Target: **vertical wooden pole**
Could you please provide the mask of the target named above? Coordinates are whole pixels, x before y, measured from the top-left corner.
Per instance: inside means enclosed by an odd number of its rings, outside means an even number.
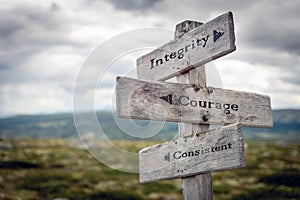
[[[212,180],[211,175],[209,172],[208,174],[198,175],[190,177],[182,178],[182,184],[184,199],[187,200],[213,200],[212,187]],[[193,69],[186,73],[181,75],[177,76],[177,83],[187,83],[198,86],[201,88],[206,87],[206,79],[205,66],[203,65],[195,69]],[[178,123],[179,137],[182,137],[197,133],[197,132],[201,132],[205,131],[209,129],[209,125],[204,125],[189,123]],[[175,35],[175,39],[180,37],[187,32],[203,24],[202,23],[193,21],[188,21],[188,20],[176,25]]]

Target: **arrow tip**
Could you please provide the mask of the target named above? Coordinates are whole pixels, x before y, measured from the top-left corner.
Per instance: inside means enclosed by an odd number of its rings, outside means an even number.
[[[168,152],[163,158],[163,160],[165,160],[169,162],[170,162],[170,152]]]
[[[224,33],[225,32],[213,30],[213,39],[215,43]]]
[[[172,104],[172,94],[168,94],[170,95],[158,97],[161,99],[169,103],[170,104]]]

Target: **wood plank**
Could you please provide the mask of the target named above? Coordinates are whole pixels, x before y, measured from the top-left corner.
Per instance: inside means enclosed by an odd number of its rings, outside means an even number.
[[[201,200],[213,200],[212,183],[212,177],[210,172],[205,174],[199,174],[192,176],[182,178],[182,186],[184,198],[186,200],[194,200],[196,199]],[[178,83],[185,83],[189,84],[198,85],[202,88],[207,86],[206,83],[206,73],[205,66],[201,65],[200,67],[191,70],[184,74],[181,74],[176,77]],[[209,130],[209,125],[203,125],[196,123],[184,123],[178,122],[178,132],[179,138],[186,137],[190,135],[193,135],[198,132],[205,132]],[[180,37],[187,32],[203,24],[204,23],[193,21],[188,21],[188,20],[176,25],[175,35],[175,39]]]
[[[244,152],[244,140],[240,124],[233,124],[217,129],[208,131],[204,133],[194,135],[173,140],[172,141],[142,149],[139,153],[140,159],[140,163],[139,167],[140,171],[140,182],[142,183],[161,180],[171,179],[181,177],[185,177],[197,174],[220,171],[236,168],[243,167],[245,166]]]
[[[212,200],[213,198],[212,185],[212,178],[211,173],[207,173],[205,174],[201,174],[189,177],[186,177],[182,178],[182,185],[184,197],[184,200]]]
[[[227,124],[240,123],[244,126],[269,128],[273,126],[270,97],[263,95],[253,93],[229,90],[209,87],[207,88],[201,88],[196,85],[174,83],[158,82],[160,81],[152,82],[142,81],[135,79],[124,77],[117,77],[116,95],[117,113],[119,117],[141,119],[164,120],[169,121],[208,124]]]
[[[210,172],[205,174],[198,174],[193,176],[187,177],[182,177],[182,186],[184,198],[186,200],[193,200],[197,199],[206,200],[213,200],[212,183],[212,177]],[[187,73],[177,76],[177,82],[180,83],[198,85],[201,87],[206,87],[206,73],[205,66],[203,65],[196,69],[195,68],[191,70]],[[179,137],[186,137],[194,134],[198,132],[202,133],[209,130],[209,125],[203,125],[196,123],[178,123],[178,129]]]
[[[165,80],[203,64],[225,55],[232,52],[236,49],[235,42],[233,16],[231,12],[228,12],[192,30],[173,40],[153,51],[137,59],[137,71],[138,79],[149,80]]]

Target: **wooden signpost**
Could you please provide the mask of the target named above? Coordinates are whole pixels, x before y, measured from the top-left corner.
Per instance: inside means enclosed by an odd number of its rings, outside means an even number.
[[[184,34],[179,33],[177,38],[162,46],[148,54],[141,57],[137,60],[137,71],[139,79],[150,80],[165,80],[181,73],[188,71],[192,68],[203,64],[225,55],[235,50],[235,39],[234,34],[233,17],[231,12],[228,12]]]
[[[189,84],[170,83],[162,82],[149,82],[123,77],[117,77],[116,94],[117,98],[117,112],[118,116],[125,118],[147,119],[172,121],[177,122],[200,123],[205,124],[225,124],[240,123],[244,126],[259,127],[265,128],[273,125],[271,110],[270,98],[266,95],[215,88],[210,87],[201,89],[199,86],[193,86]]]
[[[206,82],[205,68],[203,64],[232,52],[236,49],[235,42],[233,18],[232,13],[228,12],[204,24],[192,21],[184,21],[176,26],[175,39],[155,50],[137,59],[137,68],[138,80],[124,77],[117,77],[116,97],[117,113],[119,117],[128,118],[174,121],[178,122],[178,128],[179,138],[175,140],[143,149],[139,152],[140,160],[140,183],[182,177],[182,187],[185,200],[212,199],[212,187],[211,172],[221,171],[245,166],[244,153],[244,141],[240,126],[269,128],[273,126],[270,98],[268,96],[251,93],[207,87]],[[209,124],[219,124],[227,126],[214,130],[209,130]],[[159,82],[177,76],[177,83]]]
[[[240,124],[234,124],[225,127],[181,138],[165,143],[146,148],[140,151],[140,182],[143,183],[153,181],[177,178],[180,177],[185,177],[197,174],[211,172],[220,171],[245,166],[244,155],[244,142]]]

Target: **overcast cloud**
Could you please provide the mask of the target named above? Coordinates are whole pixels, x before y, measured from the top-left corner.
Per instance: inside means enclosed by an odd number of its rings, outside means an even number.
[[[73,89],[77,76],[89,55],[106,41],[120,34],[139,28],[159,28],[173,32],[176,24],[187,19],[205,22],[228,11],[232,11],[234,16],[237,51],[217,60],[213,63],[221,76],[223,88],[249,91],[270,95],[273,108],[300,108],[300,16],[299,12],[300,0],[272,0],[250,1],[230,0],[225,2],[216,0],[208,1],[191,0],[183,1],[177,0],[173,1],[159,0],[152,1],[134,0],[104,0],[100,1],[92,0],[60,1],[5,0],[1,2],[0,11],[0,106],[1,116],[20,114],[67,112],[72,111]],[[115,75],[135,74],[135,59],[146,50],[141,51],[129,52],[111,63],[95,90],[95,85],[86,79],[86,93],[95,96],[99,103],[95,103],[95,109],[106,109],[111,107],[114,88]],[[133,41],[123,41],[118,43],[118,47],[144,43],[149,45],[153,39],[158,40],[160,35],[148,35]],[[107,64],[106,59],[114,50],[110,49],[92,64],[95,68]],[[170,34],[170,40],[174,37]]]

